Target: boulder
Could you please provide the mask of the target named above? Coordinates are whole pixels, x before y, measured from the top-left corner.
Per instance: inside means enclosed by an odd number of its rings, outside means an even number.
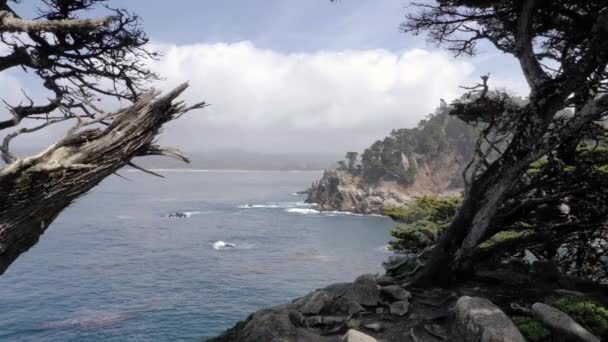
[[[340,297],[334,301],[329,310],[333,314],[340,314],[348,316],[352,315],[359,312],[366,311],[360,304],[353,300],[349,298],[345,297]]]
[[[525,339],[514,324],[504,312],[490,301],[482,298],[475,298],[464,296],[458,299],[454,308],[454,318],[451,329],[449,341],[462,342],[525,342]]]
[[[566,341],[587,342],[600,342],[600,339],[592,334],[587,330],[575,321],[567,314],[551,306],[541,303],[536,303],[531,307],[535,317],[541,321],[546,327],[556,335],[565,337]]]
[[[381,293],[390,300],[393,301],[407,301],[411,298],[411,294],[407,291],[401,287],[396,285],[392,285],[388,286],[385,286],[380,289]]]
[[[350,288],[345,291],[344,297],[351,299],[363,306],[376,306],[380,298],[380,293],[377,286],[374,275],[367,274],[361,276],[356,279]]]
[[[306,296],[302,304],[301,302],[301,307],[300,311],[306,315],[316,315],[320,313],[324,308],[329,306],[333,301],[333,296],[326,292],[322,290],[313,293],[310,297]]]
[[[392,303],[389,308],[391,314],[399,316],[402,316],[406,315],[409,309],[409,303],[406,301],[399,301]]]
[[[289,305],[282,305],[273,308],[261,310],[253,314],[239,332],[238,337],[239,342],[279,341],[317,342],[320,340],[318,335],[302,327],[298,327],[292,323],[293,315],[290,315],[290,309]]]
[[[359,331],[352,329],[351,329],[343,336],[341,341],[344,342],[376,342],[378,341],[374,338]]]

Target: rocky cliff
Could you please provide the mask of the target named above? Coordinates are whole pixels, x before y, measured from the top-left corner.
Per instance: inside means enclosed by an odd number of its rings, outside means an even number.
[[[321,179],[313,184],[308,192],[307,202],[316,204],[318,210],[329,211],[345,211],[364,214],[382,214],[384,208],[402,206],[410,202],[413,198],[425,195],[434,195],[453,194],[459,192],[462,187],[462,166],[464,157],[455,153],[448,153],[430,158],[422,155],[415,158],[417,165],[414,184],[406,185],[393,180],[387,180],[369,181],[362,175],[346,170],[335,169],[325,171]]]

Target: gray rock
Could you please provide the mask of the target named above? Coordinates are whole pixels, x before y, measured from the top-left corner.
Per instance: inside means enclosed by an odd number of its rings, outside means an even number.
[[[367,324],[364,325],[365,328],[375,332],[380,332],[383,330],[383,326],[380,323],[376,322],[375,323],[371,323]]]
[[[391,314],[399,316],[402,316],[406,315],[409,309],[409,303],[406,301],[399,301],[392,303],[389,308]]]
[[[361,276],[356,279],[351,288],[346,290],[344,297],[351,299],[364,306],[376,306],[380,298],[380,294],[376,283],[374,275],[367,274]]]
[[[490,301],[482,298],[475,298],[464,296],[459,298],[454,307],[454,320],[450,334],[450,341],[461,342],[525,342],[526,340],[506,314]]]
[[[311,327],[332,326],[344,323],[345,319],[344,317],[334,316],[322,316],[316,315],[318,316],[313,316],[306,318],[306,322],[309,327]]]
[[[322,289],[324,291],[333,295],[337,297],[339,297],[343,295],[352,288],[353,284],[351,283],[346,282],[342,283],[335,283],[328,286]]]
[[[351,315],[359,312],[366,311],[360,304],[353,300],[349,298],[345,297],[340,297],[334,301],[330,309],[331,314],[336,314]]]
[[[567,341],[588,342],[600,342],[600,339],[592,334],[587,330],[575,321],[567,314],[551,306],[541,303],[536,303],[531,307],[535,317],[541,321],[546,327],[557,335],[565,337]]]
[[[386,286],[381,288],[381,293],[388,298],[393,301],[407,301],[411,298],[411,294],[407,291],[401,287],[397,285],[389,285],[391,286]]]
[[[385,286],[394,285],[396,284],[395,280],[392,277],[388,276],[381,276],[376,279],[377,284],[381,286]]]
[[[377,308],[376,309],[376,314],[380,315],[384,313],[384,309],[383,307],[379,307]]]
[[[300,312],[295,310],[290,310],[288,313],[288,317],[290,321],[294,326],[299,327],[305,326],[305,319],[304,315]]]
[[[276,341],[281,341],[316,342],[320,341],[318,335],[304,328],[298,327],[293,324],[289,315],[290,309],[289,305],[282,305],[273,308],[261,310],[253,314],[240,333],[239,332],[238,341],[243,342]]]
[[[353,329],[351,329],[343,336],[341,341],[344,342],[378,342],[375,338]]]
[[[333,296],[326,292],[322,290],[315,292],[309,297],[305,299],[303,303],[301,303],[301,307],[300,311],[306,315],[314,315],[318,314],[326,307],[330,305],[333,301]]]

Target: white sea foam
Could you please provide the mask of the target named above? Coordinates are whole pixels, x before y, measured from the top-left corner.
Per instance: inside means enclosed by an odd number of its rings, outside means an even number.
[[[263,204],[247,204],[238,206],[238,208],[245,209],[272,209],[276,208],[287,209],[293,208],[312,207],[316,205],[313,203],[308,203],[301,201],[299,202],[270,202]]]
[[[289,209],[285,209],[285,211],[290,213],[305,214],[316,214],[320,213],[319,211],[314,209],[308,208],[287,208]]]
[[[213,249],[218,250],[222,250],[236,248],[237,246],[236,244],[222,241],[220,240],[221,241],[217,241],[212,244]]]

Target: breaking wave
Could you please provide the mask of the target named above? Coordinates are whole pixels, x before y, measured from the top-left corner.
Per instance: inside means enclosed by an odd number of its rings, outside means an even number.
[[[212,244],[213,249],[217,250],[221,250],[232,249],[237,247],[237,245],[233,243],[225,242],[220,240],[213,243]]]
[[[317,210],[309,208],[289,208],[284,211],[291,213],[304,214],[318,214],[321,213]]]
[[[238,206],[238,208],[245,209],[277,209],[275,208],[283,209],[287,209],[305,207],[303,208],[316,206],[314,203],[308,203],[301,201],[297,202],[270,202],[262,204],[247,204]]]

